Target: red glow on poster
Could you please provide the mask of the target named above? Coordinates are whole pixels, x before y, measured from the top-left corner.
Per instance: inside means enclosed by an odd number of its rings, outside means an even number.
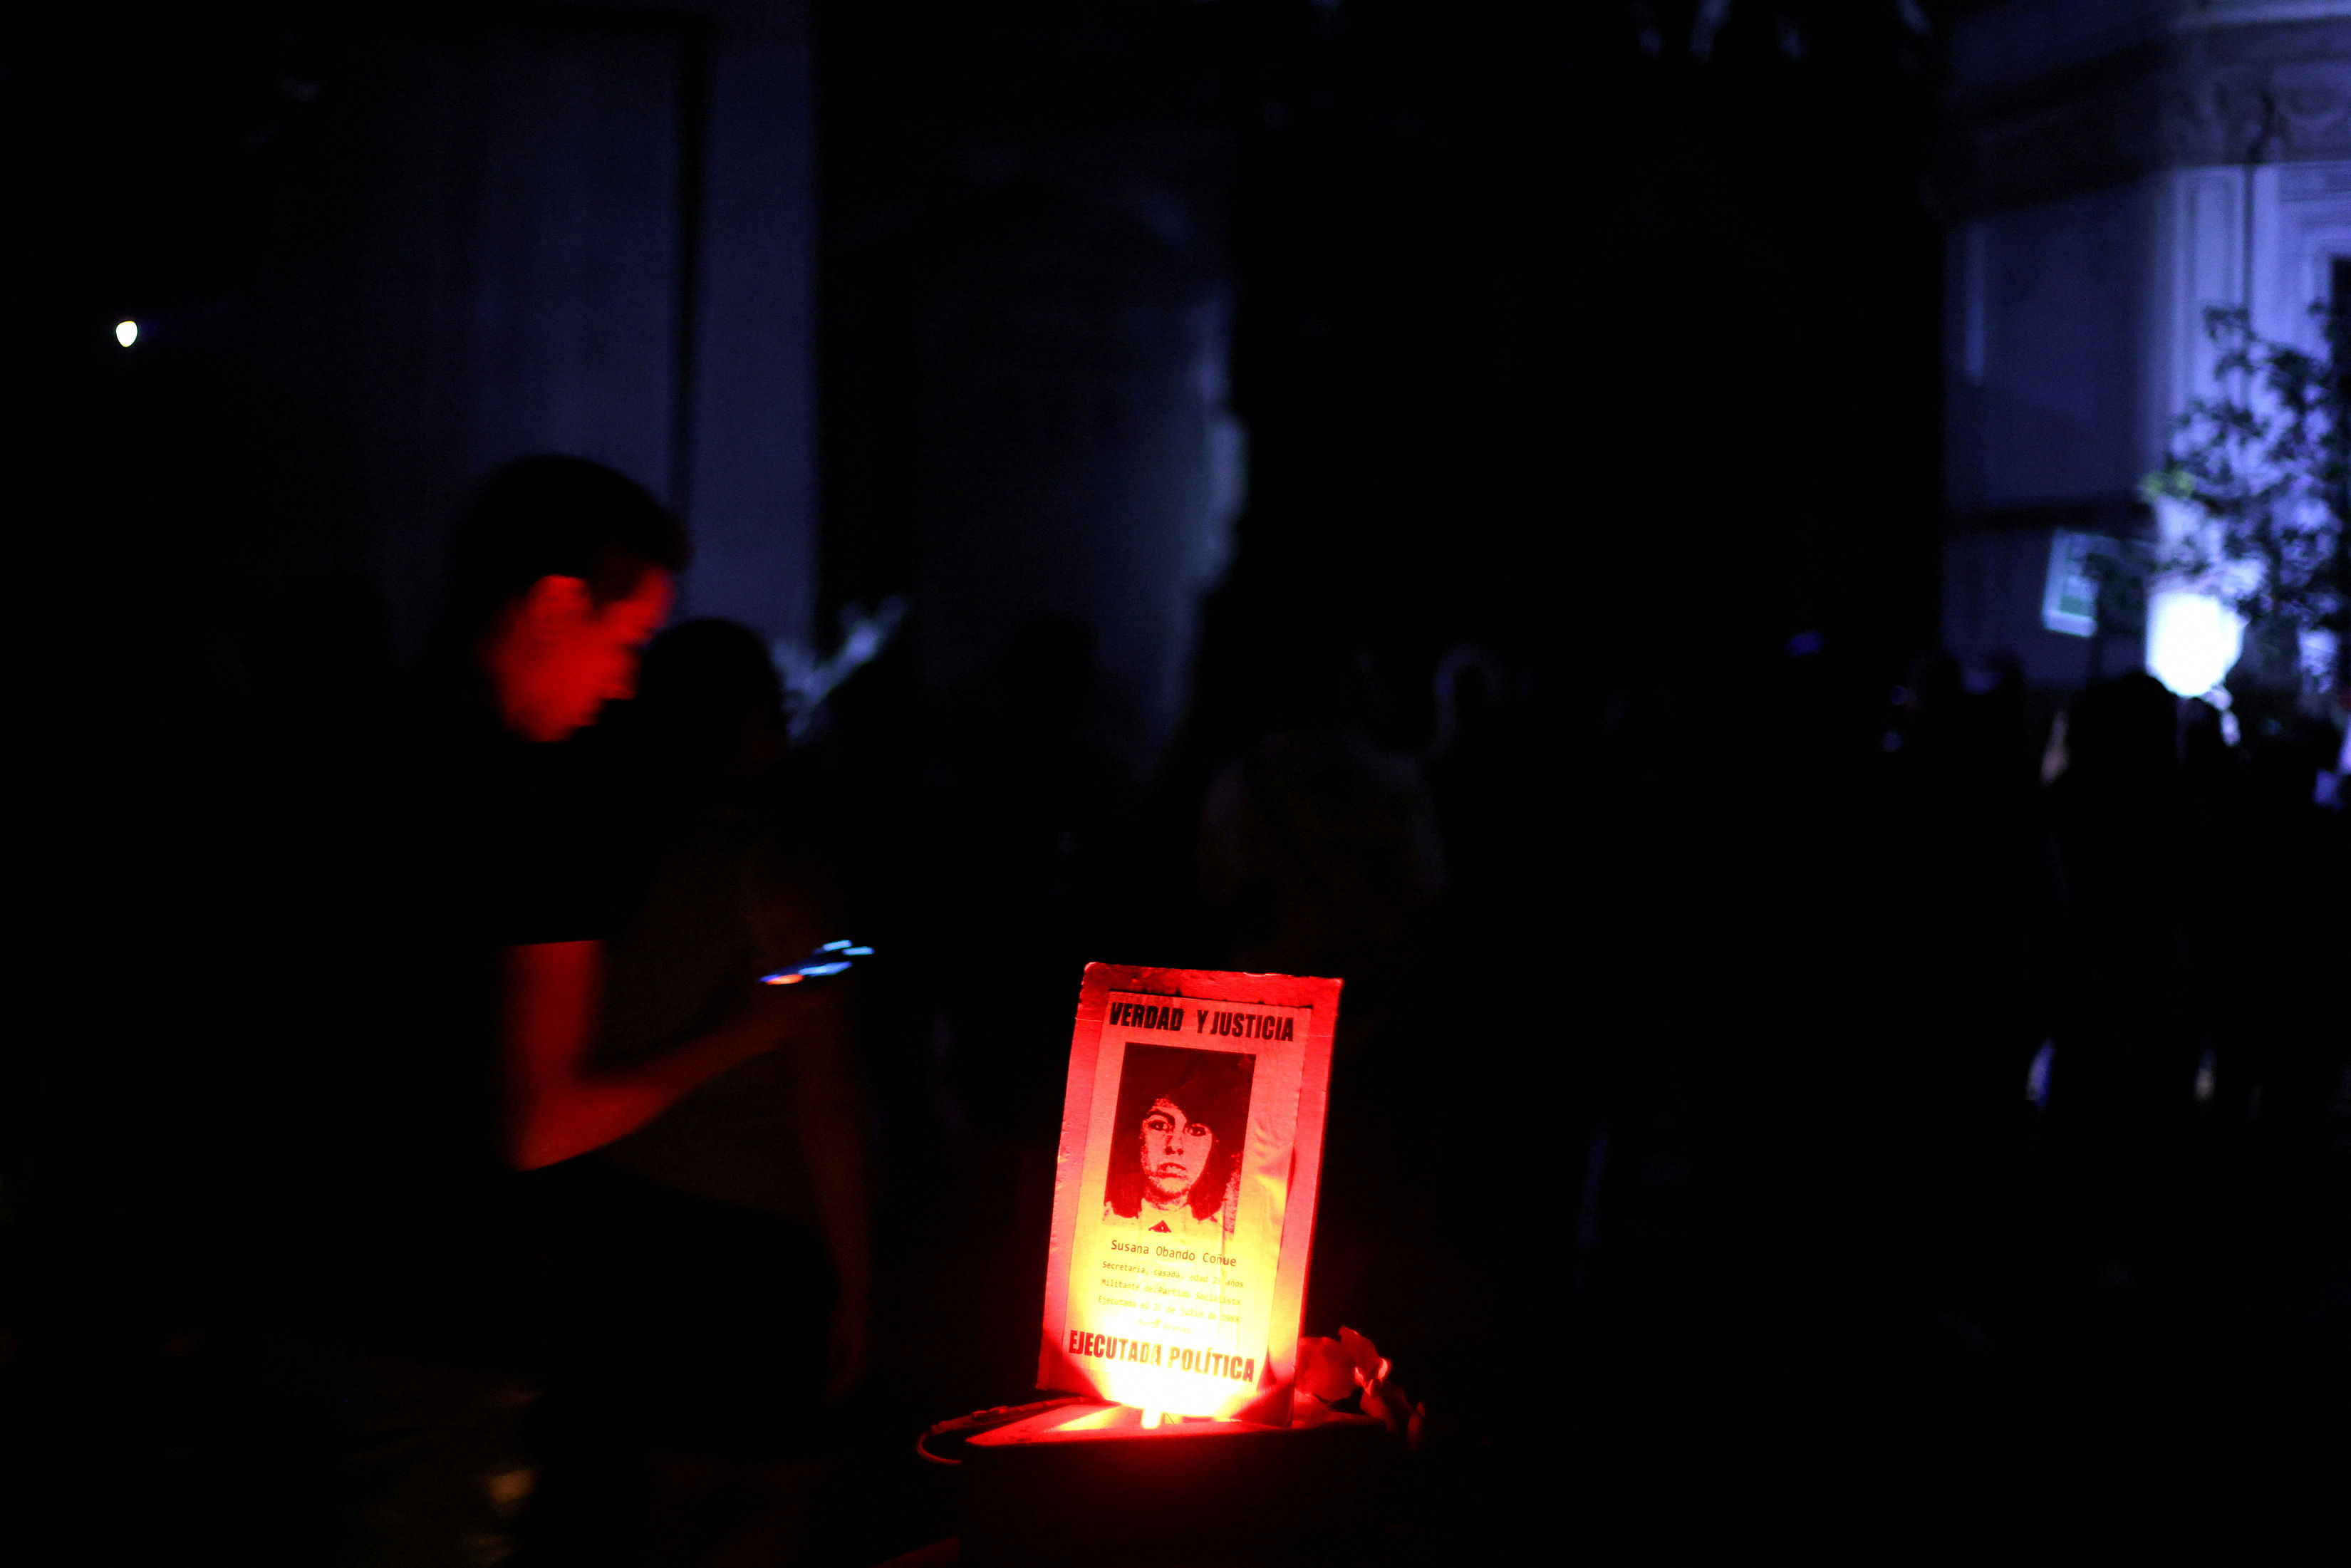
[[[1087,968],[1075,1022],[1060,1151],[1039,1385],[1183,1416],[1280,1415],[1293,1372],[1314,1210],[1339,980],[1098,965]]]

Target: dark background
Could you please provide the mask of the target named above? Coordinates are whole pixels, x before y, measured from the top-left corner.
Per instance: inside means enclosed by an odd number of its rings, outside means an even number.
[[[867,935],[890,956],[864,996],[883,1177],[883,1320],[873,1381],[847,1412],[835,1559],[867,1563],[947,1531],[945,1495],[904,1456],[914,1429],[1028,1391],[1067,1003],[1083,960],[1223,965],[1239,938],[1196,883],[1193,841],[1211,780],[1270,731],[1336,721],[1395,754],[1430,750],[1439,658],[1467,644],[1493,670],[1426,770],[1447,885],[1350,973],[1308,1332],[1368,1332],[1453,1434],[1411,1495],[1405,1549],[1444,1560],[1536,1515],[1563,1541],[1625,1544],[1792,1525],[1892,1546],[2081,1518],[2147,1537],[2252,1476],[2310,1506],[2343,1439],[2344,1166],[2317,1087],[2294,1113],[2115,1130],[2033,1113],[2018,1089],[2055,1015],[2066,904],[2022,713],[1898,704],[1936,641],[1939,238],[1931,173],[1938,47],[1890,5],[1736,5],[1705,60],[1687,47],[1694,5],[1148,3],[969,5],[880,0],[813,8],[816,409],[802,409],[821,570],[790,631],[904,593],[912,630],[838,695],[806,753]],[[401,117],[513,149],[626,122],[700,133],[600,38],[694,52],[701,22],[659,12],[202,5],[44,11],[16,21],[5,72],[18,280],[8,291],[21,883],[31,916],[5,1109],[6,1395],[21,1470],[78,1510],[89,1561],[126,1543],[265,1538],[285,1562],[327,1561],[349,1490],[299,1357],[298,1290],[269,1222],[343,990],[384,981],[331,942],[338,782],[428,598],[434,538],[490,448],[611,425],[664,496],[705,495],[661,400],[548,410],[480,390],[567,341],[475,341],[370,292],[368,269],[423,267],[457,166],[371,157]],[[1189,695],[1155,749],[1065,625],[966,647],[936,640],[988,593],[1065,615],[1122,591],[1048,528],[998,556],[956,552],[1050,486],[1129,485],[1074,526],[1148,569],[1151,400],[1212,340],[1249,442],[1247,498],[1184,655]],[[2135,999],[2269,987],[2263,1035],[2340,1051],[2335,828],[2293,817],[2261,853],[2285,874],[2220,960],[2129,979]],[[655,170],[639,223],[508,211],[498,232],[541,236],[512,275],[592,253],[577,318],[612,325],[579,383],[624,392],[718,372],[678,359],[663,313],[714,308],[657,288],[686,243]],[[972,388],[1119,387],[1089,458],[1066,418],[976,425],[956,412]],[[493,42],[554,31],[606,74],[572,120]],[[193,324],[165,353],[123,355],[105,334],[120,316]],[[775,408],[747,360],[698,409]],[[939,320],[1032,320],[1046,324],[940,350]],[[452,53],[489,63],[468,89],[416,88]],[[371,408],[441,408],[442,425],[385,436]],[[1146,323],[1113,365],[1089,357],[1123,320]],[[2227,1470],[2156,1507],[2138,1485]],[[719,558],[781,572],[733,533]]]

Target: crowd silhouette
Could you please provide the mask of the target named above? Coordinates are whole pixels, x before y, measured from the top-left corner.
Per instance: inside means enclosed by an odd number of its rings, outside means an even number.
[[[1176,962],[1345,977],[1307,1330],[1373,1332],[1464,1462],[1434,1458],[1419,1507],[1475,1517],[1550,1451],[1572,1454],[1593,1531],[1611,1530],[1605,1478],[1749,1454],[1750,1479],[1835,1460],[1891,1479],[1865,1432],[1896,1434],[1907,1488],[1969,1489],[2024,1473],[2036,1413],[2112,1401],[2074,1440],[2144,1446],[2188,1416],[2133,1424],[2168,1399],[2279,1441],[2320,1416],[2342,1370],[2343,813],[2325,801],[2333,727],[2286,696],[2244,692],[2242,737],[2136,672],[2048,704],[2005,664],[1976,679],[1930,655],[1886,685],[1817,634],[1757,661],[1745,697],[1702,713],[1662,688],[1575,689],[1539,662],[1467,643],[1397,669],[1330,623],[1260,648],[1252,683],[1212,683],[1159,774],[1136,779],[1089,736],[1097,685],[1082,625],[1032,621],[975,688],[926,695],[894,649],[843,688],[799,747],[766,649],[741,627],[695,620],[653,641],[638,688],[569,738],[521,748],[534,790],[598,790],[611,971],[589,1072],[651,1072],[726,1007],[726,975],[840,932],[883,949],[837,1030],[684,1077],[600,1153],[561,1161],[514,1203],[474,1183],[444,1095],[379,1074],[420,959],[379,852],[421,756],[445,779],[476,742],[416,731],[381,646],[355,650],[335,584],[300,582],[235,633],[250,663],[171,714],[182,750],[93,754],[165,781],[171,815],[125,827],[104,807],[81,866],[172,913],[174,939],[139,951],[117,1009],[63,1011],[105,1060],[49,1059],[12,1102],[10,1396],[26,1471],[84,1497],[99,1455],[158,1497],[157,1542],[269,1522],[289,1562],[362,1540],[397,1562],[452,1531],[551,1561],[730,1561],[729,1550],[868,1562],[951,1526],[894,1445],[905,1430],[1028,1389],[1071,998],[1087,960]],[[126,962],[112,942],[60,952],[86,988]],[[157,1038],[148,1018],[201,987],[205,1019]]]

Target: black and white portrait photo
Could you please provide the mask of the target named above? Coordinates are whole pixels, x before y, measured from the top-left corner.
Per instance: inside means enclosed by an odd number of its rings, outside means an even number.
[[[1126,1048],[1117,1099],[1113,1139],[1104,1196],[1104,1220],[1131,1223],[1140,1230],[1207,1243],[1228,1234],[1235,1220],[1241,1150],[1245,1141],[1255,1062],[1254,1055],[1136,1042]]]

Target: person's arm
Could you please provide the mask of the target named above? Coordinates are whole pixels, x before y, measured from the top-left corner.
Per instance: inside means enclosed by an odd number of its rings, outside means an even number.
[[[598,1148],[643,1126],[698,1084],[780,1043],[809,1005],[787,988],[754,988],[728,1019],[672,1052],[621,1069],[597,1068],[590,1061],[601,1004],[604,946],[596,940],[517,946],[506,949],[501,1029],[506,1085],[505,1134],[508,1161],[516,1169],[537,1169]]]
[[[831,983],[811,989],[807,1012],[796,1016],[785,1062],[791,1079],[798,1156],[802,1160],[820,1231],[840,1287],[830,1332],[827,1397],[840,1398],[862,1377],[873,1287],[868,1106],[853,1052],[853,989]],[[780,852],[772,842],[763,846],[753,868],[751,915],[763,946],[771,955],[806,951],[840,932],[839,900],[823,869]]]

